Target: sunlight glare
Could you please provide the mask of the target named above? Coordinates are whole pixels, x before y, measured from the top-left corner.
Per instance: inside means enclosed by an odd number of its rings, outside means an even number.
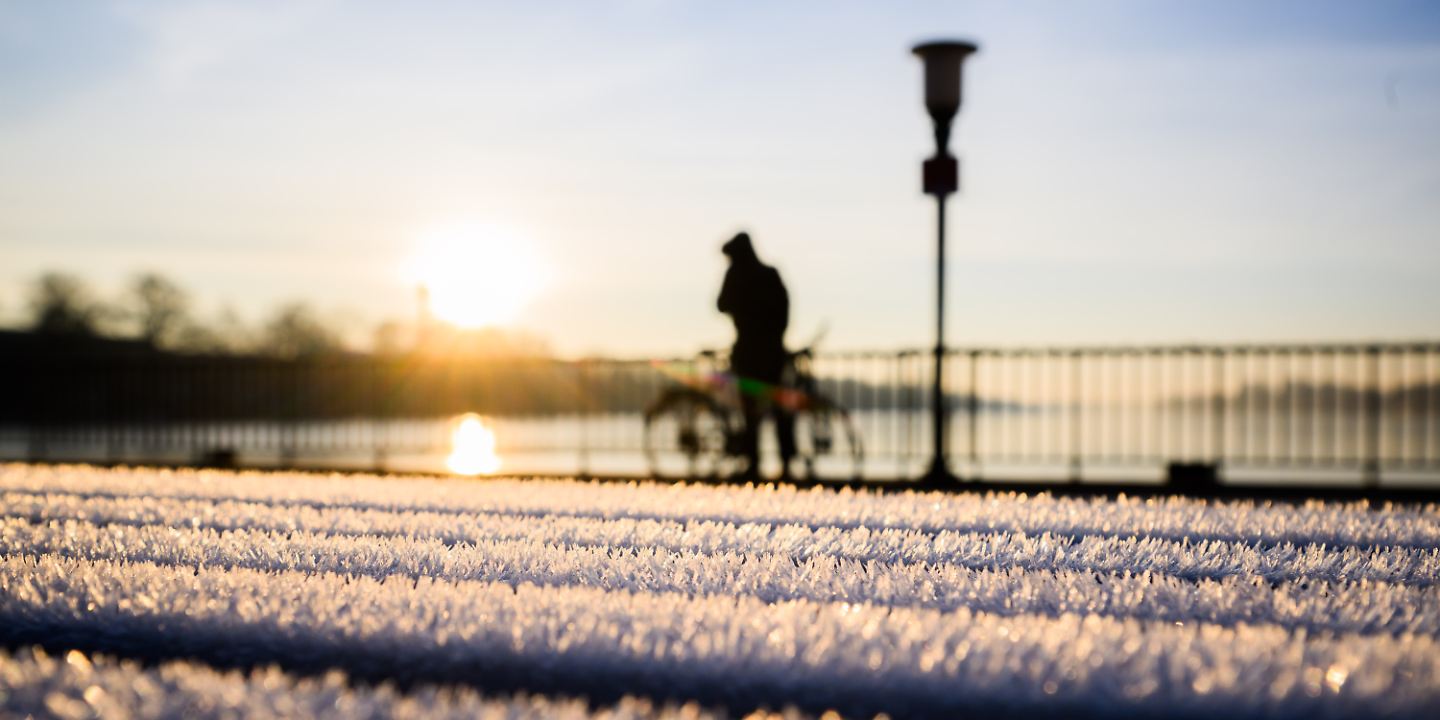
[[[496,452],[496,438],[494,433],[480,417],[474,414],[467,414],[461,418],[452,431],[452,451],[446,460],[446,467],[454,473],[465,475],[486,475],[495,473],[500,469],[501,461]]]
[[[439,319],[466,329],[510,323],[536,297],[543,283],[541,264],[530,242],[518,235],[495,226],[464,224],[435,229],[422,235],[406,269],[410,281],[423,285],[428,293],[429,310]]]

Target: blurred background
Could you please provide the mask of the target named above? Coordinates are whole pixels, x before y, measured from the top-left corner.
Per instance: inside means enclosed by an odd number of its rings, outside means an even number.
[[[956,468],[971,476],[1152,478],[1183,464],[1219,468],[1225,478],[1432,483],[1439,463],[1440,282],[1440,8],[1426,2],[804,3],[726,7],[663,1],[525,4],[325,1],[6,3],[0,6],[0,345],[8,403],[0,418],[0,455],[36,459],[305,464],[468,471],[647,473],[678,440],[654,440],[644,414],[671,385],[709,384],[724,362],[695,352],[729,345],[732,329],[713,304],[725,266],[719,244],[744,228],[791,290],[791,346],[824,336],[813,368],[822,393],[847,409],[824,462],[832,474],[908,478],[926,456],[926,349],[933,340],[933,206],[919,191],[919,162],[931,149],[913,43],[952,34],[977,40],[953,147],[962,160],[962,188],[949,217],[949,397]],[[463,427],[476,428],[505,462],[447,466]]]

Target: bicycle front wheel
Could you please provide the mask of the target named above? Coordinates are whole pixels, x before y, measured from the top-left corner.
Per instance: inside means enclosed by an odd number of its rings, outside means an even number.
[[[713,398],[702,392],[688,388],[672,388],[664,393],[645,413],[643,442],[644,450],[652,475],[662,479],[714,479],[722,476],[727,470],[727,442],[732,432],[729,416]]]

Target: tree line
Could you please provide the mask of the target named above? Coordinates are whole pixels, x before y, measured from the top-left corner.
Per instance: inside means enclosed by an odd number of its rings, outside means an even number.
[[[271,310],[258,324],[248,323],[229,306],[207,319],[198,316],[192,294],[160,273],[146,272],[133,276],[117,297],[103,298],[82,278],[69,273],[52,271],[39,275],[27,291],[25,329],[40,335],[74,339],[113,339],[137,341],[156,350],[184,354],[262,356],[280,358],[300,358],[353,353],[363,350],[382,356],[413,354],[468,356],[538,357],[551,355],[547,342],[527,332],[495,328],[462,329],[432,320],[411,324],[388,320],[374,327],[369,348],[347,347],[345,333],[304,301],[288,301]]]

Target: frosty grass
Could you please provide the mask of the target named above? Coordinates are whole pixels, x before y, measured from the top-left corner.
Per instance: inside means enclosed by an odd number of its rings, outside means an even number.
[[[1440,508],[1331,504],[1285,505],[1174,499],[1074,499],[1004,494],[933,494],[508,480],[471,481],[25,466],[0,465],[0,637],[11,651],[0,656],[0,703],[8,713],[66,716],[248,716],[681,717],[765,709],[894,716],[1065,712],[1105,716],[1434,717],[1440,704]]]

